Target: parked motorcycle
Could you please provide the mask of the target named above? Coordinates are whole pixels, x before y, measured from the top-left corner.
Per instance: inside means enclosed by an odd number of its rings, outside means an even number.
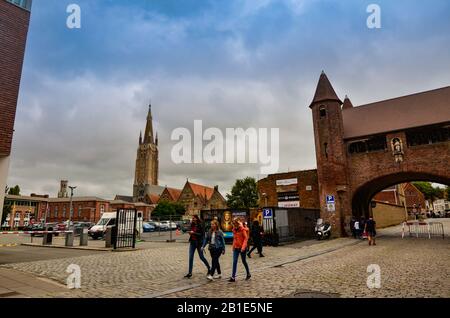
[[[331,236],[331,226],[329,223],[325,222],[323,222],[323,219],[318,219],[315,228],[315,233],[318,240],[327,239]]]

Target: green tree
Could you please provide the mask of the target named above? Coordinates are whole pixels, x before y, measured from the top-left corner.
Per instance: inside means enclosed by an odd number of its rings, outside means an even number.
[[[249,208],[258,206],[258,199],[257,184],[255,179],[250,177],[246,177],[245,179],[238,179],[234,185],[232,189],[231,194],[227,194],[227,202],[229,207],[234,209],[243,208]]]
[[[428,182],[413,182],[413,185],[418,189],[424,194],[426,200],[430,200],[433,201],[437,199],[441,199],[444,198],[444,189],[443,189],[439,187],[433,187],[432,183]]]
[[[161,201],[152,212],[152,217],[156,217],[161,218],[172,216],[182,216],[184,215],[186,211],[185,207],[181,204],[176,202],[165,201]]]
[[[20,195],[20,189],[19,185],[14,186],[16,187],[10,188],[9,189],[8,194],[11,195]]]

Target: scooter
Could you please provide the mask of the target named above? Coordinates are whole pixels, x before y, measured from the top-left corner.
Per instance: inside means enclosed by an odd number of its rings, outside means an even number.
[[[318,240],[327,239],[331,236],[331,226],[329,223],[323,222],[323,219],[318,219],[315,228],[315,233]]]

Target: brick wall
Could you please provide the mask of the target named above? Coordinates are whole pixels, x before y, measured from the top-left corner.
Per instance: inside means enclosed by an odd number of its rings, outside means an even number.
[[[16,110],[18,96],[24,55],[30,16],[29,12],[14,5],[4,0],[0,0],[0,92],[0,156],[6,156],[10,154]]]
[[[376,207],[372,209],[373,217],[377,224],[377,228],[382,228],[394,225],[398,225],[405,221],[406,215],[404,207],[396,205],[386,203],[382,202],[376,202]]]
[[[276,181],[278,180],[296,178],[298,179],[297,191],[298,191],[300,199],[300,207],[307,209],[320,209],[317,174],[317,170],[307,170],[303,171],[299,171],[284,173],[270,175],[266,178],[262,179],[258,181],[258,191],[260,199],[259,206],[262,207],[267,206],[274,207],[278,207],[278,195],[276,189]],[[262,194],[264,192],[267,196],[267,203]],[[311,190],[306,189],[307,186],[311,186]]]

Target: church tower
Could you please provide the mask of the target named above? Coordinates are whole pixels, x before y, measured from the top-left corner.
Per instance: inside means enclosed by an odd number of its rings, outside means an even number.
[[[140,132],[139,141],[139,146],[137,152],[135,172],[135,178],[133,188],[133,200],[136,202],[144,202],[147,194],[149,194],[151,186],[158,185],[158,167],[159,163],[158,154],[158,137],[155,138],[153,134],[153,122],[151,104],[149,107],[144,137]]]
[[[347,220],[351,214],[349,192],[350,194],[347,161],[347,155],[344,143],[344,132],[342,110],[341,106],[343,103],[336,94],[332,86],[325,73],[323,71],[320,76],[315,95],[310,106],[313,116],[314,133],[315,141],[321,212],[321,217],[332,224],[332,232],[334,236],[346,235]],[[346,100],[345,107],[350,107],[351,102]]]

